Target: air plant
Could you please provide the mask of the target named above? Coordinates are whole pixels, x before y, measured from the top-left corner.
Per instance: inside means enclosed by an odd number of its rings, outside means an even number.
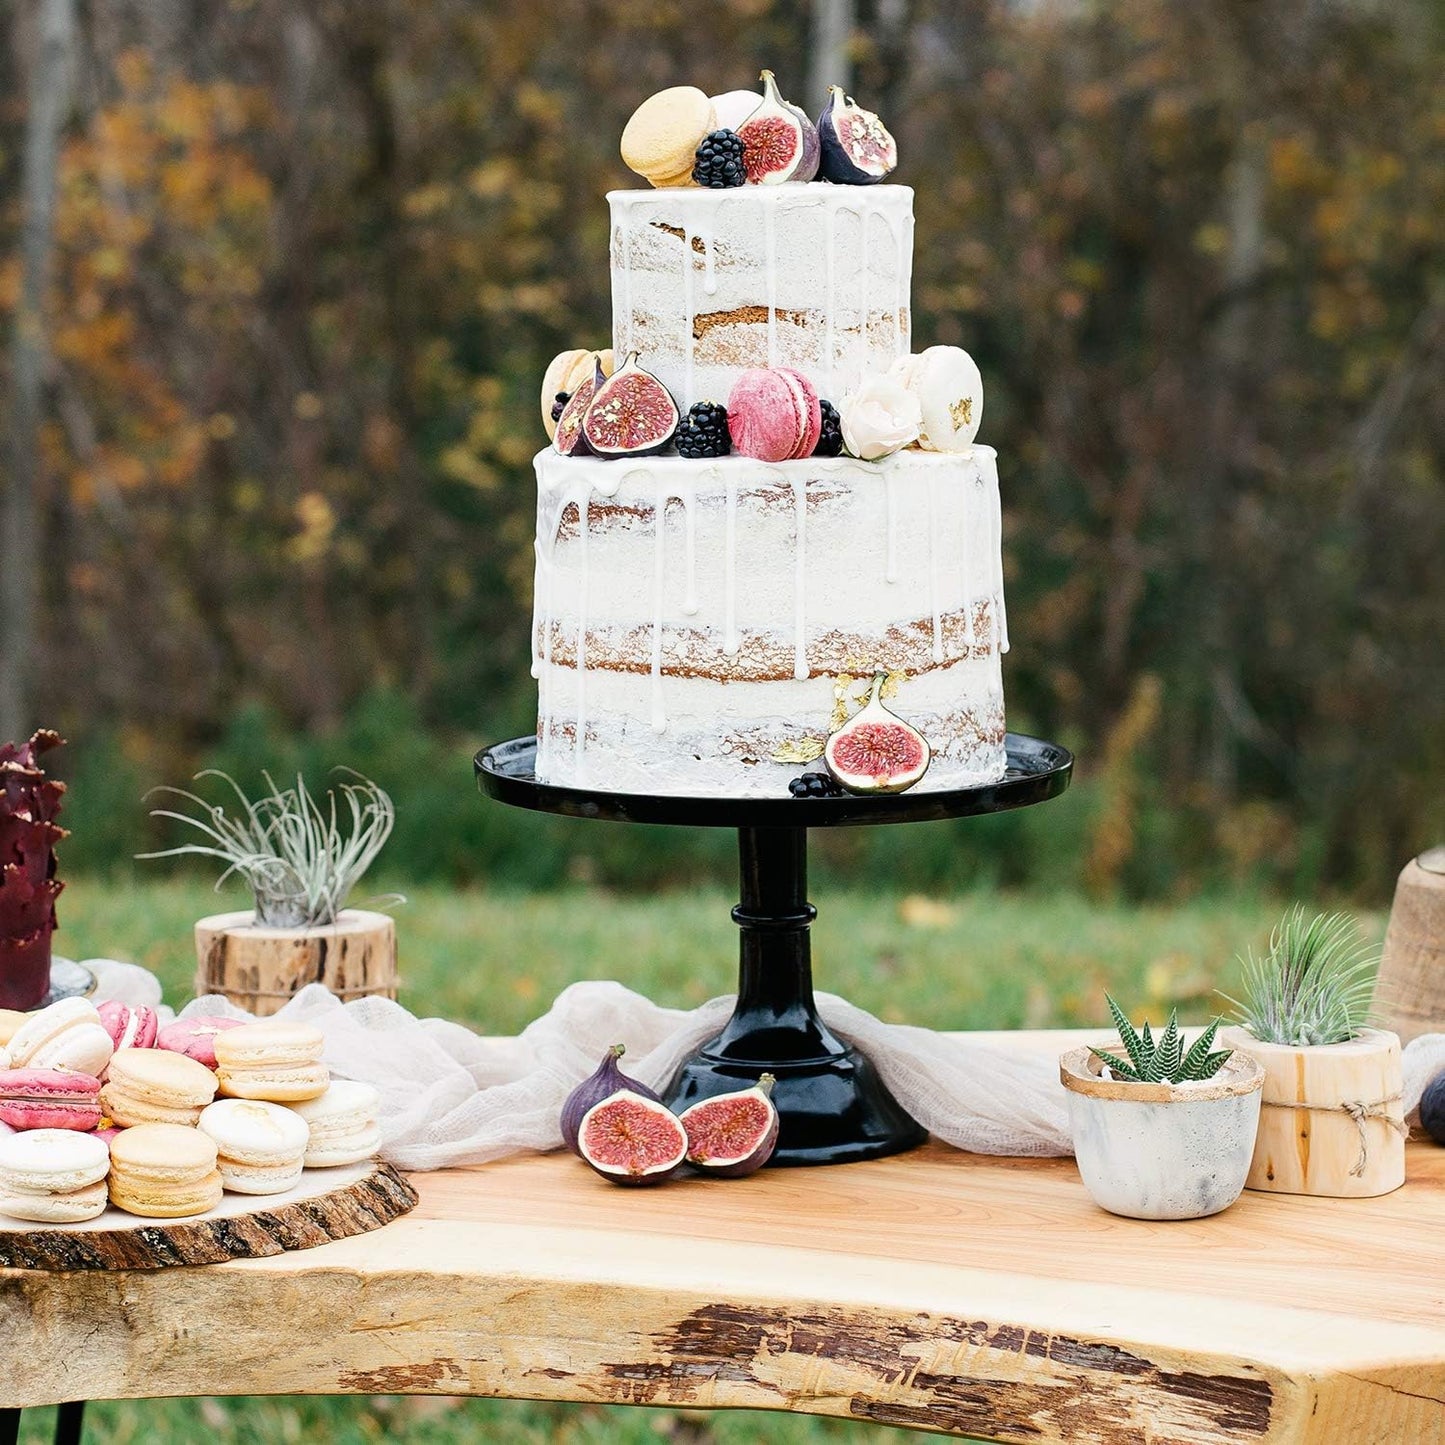
[[[1127,1061],[1109,1052],[1096,1048],[1090,1050],[1120,1079],[1136,1082],[1173,1084],[1206,1080],[1214,1076],[1232,1054],[1232,1049],[1213,1051],[1213,1045],[1220,1020],[1216,1018],[1186,1052],[1176,1012],[1172,1009],[1165,1030],[1156,1042],[1149,1022],[1137,1031],[1113,997],[1106,994],[1106,999],[1123,1046],[1129,1057]]]
[[[152,816],[176,821],[196,830],[208,839],[138,856],[149,859],[193,855],[213,858],[227,865],[215,884],[218,891],[232,874],[239,874],[251,887],[259,926],[293,929],[333,924],[355,885],[371,866],[392,831],[396,814],[390,796],[376,783],[355,774],[357,781],[338,784],[343,805],[338,806],[337,790],[328,790],[324,804],[311,795],[299,773],[294,787],[279,789],[268,772],[263,774],[268,791],[252,801],[232,777],[218,769],[198,773],[197,780],[218,776],[233,791],[240,806],[233,814],[190,791],[171,787],[157,789],[191,803],[193,811],[153,810]]]
[[[1297,903],[1272,932],[1268,952],[1259,957],[1251,950],[1244,961],[1243,1000],[1228,999],[1236,1007],[1238,1020],[1259,1041],[1295,1047],[1336,1044],[1354,1038],[1367,1021],[1378,957],[1360,937],[1354,918],[1344,913],[1309,915]]]

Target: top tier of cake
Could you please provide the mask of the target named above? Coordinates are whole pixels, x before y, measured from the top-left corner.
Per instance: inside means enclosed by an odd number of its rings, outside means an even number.
[[[700,400],[725,401],[738,374],[750,367],[787,366],[806,372],[822,396],[837,401],[868,374],[884,372],[911,348],[910,290],[914,225],[911,188],[897,185],[845,186],[814,182],[717,190],[673,188],[610,192],[613,345],[619,358],[640,351],[642,364],[665,384],[683,410]]]

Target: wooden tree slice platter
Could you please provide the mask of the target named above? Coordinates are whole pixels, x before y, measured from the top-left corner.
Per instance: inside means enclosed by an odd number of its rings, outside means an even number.
[[[409,1182],[388,1164],[372,1160],[354,1166],[304,1171],[300,1185],[284,1194],[261,1196],[227,1193],[217,1208],[205,1214],[176,1220],[148,1220],[110,1208],[94,1220],[73,1224],[36,1223],[0,1218],[0,1267],[63,1271],[139,1270],[267,1257],[373,1231],[410,1211],[419,1199]]]

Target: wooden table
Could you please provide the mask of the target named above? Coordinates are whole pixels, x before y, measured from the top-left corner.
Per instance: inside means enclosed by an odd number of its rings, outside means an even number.
[[[1376,1200],[1342,1201],[1250,1194],[1215,1219],[1154,1225],[1111,1217],[1088,1201],[1071,1160],[1010,1160],[969,1155],[935,1144],[895,1159],[824,1169],[767,1171],[747,1181],[683,1179],[656,1191],[611,1187],[570,1156],[530,1156],[472,1170],[415,1175],[419,1208],[378,1232],[300,1253],[201,1268],[69,1275],[0,1271],[0,1408],[96,1398],[252,1393],[446,1393],[679,1406],[781,1408],[1018,1442],[1331,1442],[1445,1442],[1445,1150],[1412,1144],[1405,1189]],[[1033,1041],[1050,1048],[1077,1036],[1039,1035]]]

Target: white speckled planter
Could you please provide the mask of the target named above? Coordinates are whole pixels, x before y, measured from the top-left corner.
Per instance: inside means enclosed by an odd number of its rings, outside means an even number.
[[[1183,1084],[1144,1084],[1102,1077],[1099,1060],[1085,1046],[1066,1053],[1060,1060],[1060,1077],[1067,1091],[1076,1161],[1086,1188],[1097,1204],[1114,1214],[1143,1219],[1190,1219],[1214,1214],[1233,1204],[1242,1192],[1250,1167],[1259,1121],[1264,1069],[1253,1057],[1237,1050],[1213,1079]]]

